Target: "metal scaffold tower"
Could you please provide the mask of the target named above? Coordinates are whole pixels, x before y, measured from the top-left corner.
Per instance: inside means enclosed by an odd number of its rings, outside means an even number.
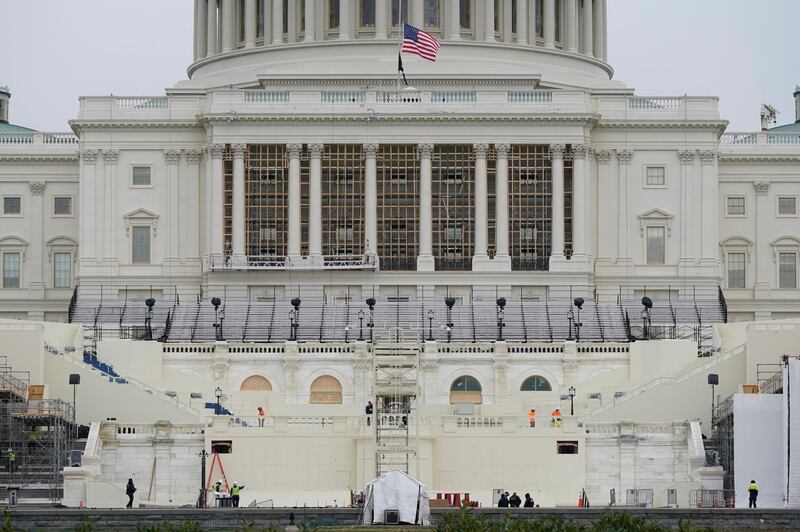
[[[376,405],[376,477],[393,469],[397,469],[410,474],[410,462],[417,453],[417,441],[411,434],[410,424],[416,423],[415,404],[418,393],[418,381],[419,347],[415,345],[405,345],[400,342],[379,342],[374,345],[373,358],[374,366]]]
[[[68,464],[75,429],[72,405],[61,400],[44,398],[45,385],[31,385],[28,372],[14,372],[0,356],[0,456],[0,488],[5,492],[10,485],[19,488],[24,499],[30,503],[55,503],[63,497],[63,469]]]

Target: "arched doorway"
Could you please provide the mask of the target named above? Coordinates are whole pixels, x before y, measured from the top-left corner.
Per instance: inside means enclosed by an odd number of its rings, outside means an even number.
[[[240,391],[247,392],[267,392],[272,391],[271,383],[265,377],[258,375],[253,375],[243,381],[240,387]]]
[[[527,392],[535,392],[552,391],[551,385],[547,379],[539,375],[535,375],[525,379],[521,386],[520,391]]]
[[[460,376],[452,382],[450,389],[450,403],[453,404],[463,403],[482,404],[482,389],[478,380],[470,376]]]
[[[318,377],[312,383],[310,389],[310,404],[342,404],[342,387],[339,381],[335,378],[328,375]]]

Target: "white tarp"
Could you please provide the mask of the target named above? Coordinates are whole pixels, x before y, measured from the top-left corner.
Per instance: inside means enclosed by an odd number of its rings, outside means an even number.
[[[396,469],[382,475],[368,484],[365,489],[365,500],[363,518],[363,523],[367,525],[384,523],[385,510],[397,510],[399,514],[399,521],[407,524],[430,525],[430,512],[428,494],[425,486],[405,473]]]
[[[784,477],[783,436],[783,396],[776,394],[743,394],[739,393],[734,395],[734,463],[736,508],[747,508],[749,497],[747,488],[750,481],[755,480],[759,485],[759,494],[757,502],[759,508],[782,508],[784,504],[784,488],[782,481]]]
[[[787,506],[793,508],[800,508],[800,361],[796,358],[788,358],[788,371],[784,373],[784,409],[783,413],[784,427],[784,455],[788,466],[783,469],[788,478],[784,478],[784,488],[786,492]]]

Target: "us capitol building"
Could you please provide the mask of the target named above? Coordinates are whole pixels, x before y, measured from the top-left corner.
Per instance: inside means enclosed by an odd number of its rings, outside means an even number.
[[[180,503],[195,498],[199,448],[219,452],[230,476],[247,485],[253,497],[285,504],[340,503],[381,472],[397,466],[424,481],[431,492],[465,492],[490,505],[494,487],[530,493],[544,505],[573,504],[583,488],[596,505],[646,495],[659,506],[724,481],[722,469],[705,464],[702,434],[712,435],[705,373],[721,373],[723,398],[756,379],[756,363],[777,363],[778,351],[748,349],[753,322],[800,318],[798,193],[800,181],[800,89],[797,93],[797,123],[772,128],[767,107],[761,132],[728,133],[715,96],[642,96],[616,79],[608,62],[606,0],[260,0],[194,0],[194,57],[187,78],[158,96],[83,96],[69,133],[40,132],[8,124],[11,91],[0,88],[1,340],[21,353],[41,344],[34,361],[9,353],[9,363],[47,385],[51,397],[70,397],[65,373],[79,372],[95,400],[78,402],[78,421],[92,426],[83,467],[64,469],[64,503],[113,503],[95,484],[136,478],[141,501]],[[442,45],[436,63],[404,55],[407,85],[397,79],[400,17],[436,37]],[[267,408],[267,426],[256,427],[256,406]],[[363,413],[367,399],[376,403],[370,425]],[[530,427],[527,411],[537,409],[537,427]],[[550,426],[555,407],[564,419]]]

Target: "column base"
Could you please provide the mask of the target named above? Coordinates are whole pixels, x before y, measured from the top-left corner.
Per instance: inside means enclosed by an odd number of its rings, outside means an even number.
[[[28,285],[28,295],[29,299],[44,299],[45,293],[45,287],[43,282],[29,282]]]
[[[769,299],[771,294],[771,290],[768,282],[756,282],[754,289],[754,293],[755,299]]]
[[[417,262],[417,271],[422,271],[431,272],[435,271],[435,260],[432,254],[422,254],[418,255]]]
[[[563,254],[551,255],[549,259],[549,271],[572,272],[586,272],[588,269],[588,258],[586,255],[578,256],[574,256],[569,259]]]
[[[489,256],[481,254],[473,256],[472,261],[472,271],[479,272],[504,272],[511,271],[511,259],[509,255],[498,255],[493,258],[489,258]]]
[[[320,253],[312,253],[307,256],[304,261],[304,266],[307,268],[320,269],[324,269],[324,256]]]

